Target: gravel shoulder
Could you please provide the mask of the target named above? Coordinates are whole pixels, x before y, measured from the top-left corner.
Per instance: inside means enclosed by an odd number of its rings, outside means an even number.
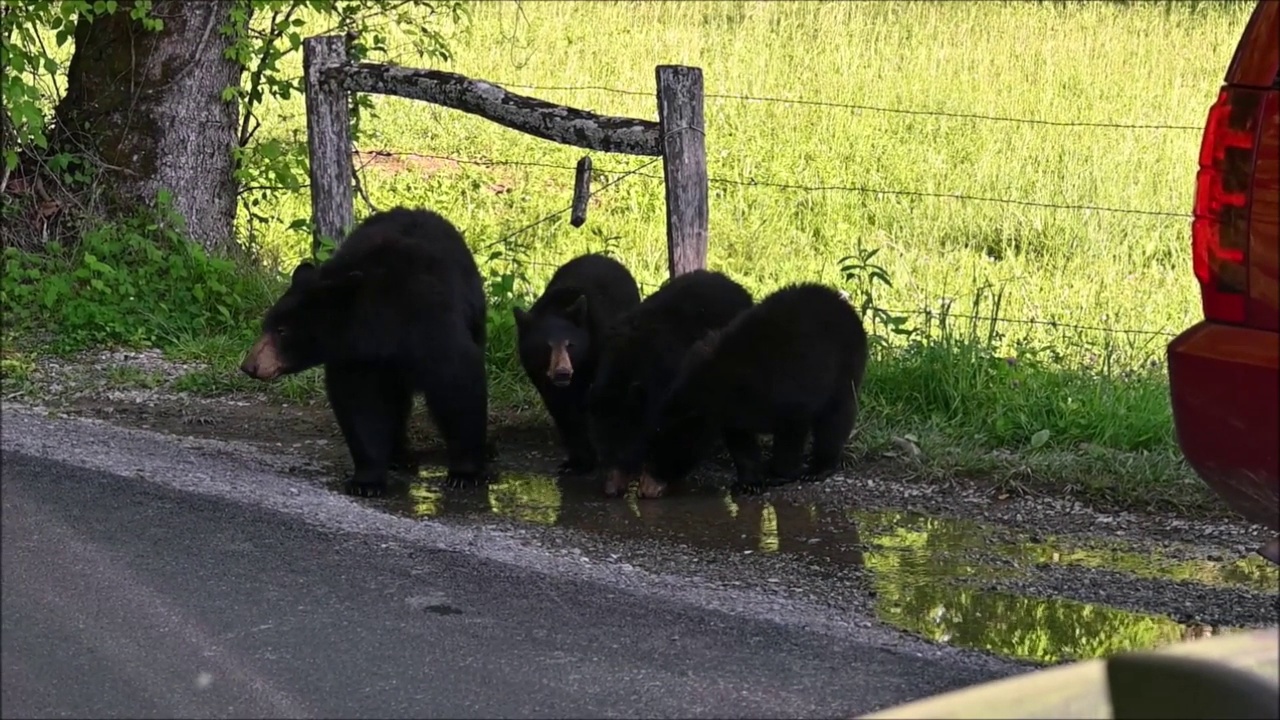
[[[1252,553],[1268,536],[1268,530],[1236,519],[1204,520],[1161,514],[1099,511],[1067,498],[1008,494],[967,481],[921,482],[905,478],[890,465],[852,468],[823,483],[794,485],[754,497],[733,497],[715,488],[728,474],[723,462],[702,473],[705,487],[657,502],[604,502],[589,481],[557,480],[550,473],[558,458],[550,427],[495,428],[503,480],[484,497],[452,496],[430,479],[443,450],[419,417],[412,432],[425,470],[402,495],[363,505],[394,516],[433,520],[517,537],[585,564],[603,564],[787,597],[858,616],[860,623],[904,629],[919,637],[1033,662],[1056,662],[1240,628],[1277,625],[1280,614],[1280,571]],[[237,454],[246,461],[288,476],[301,486],[331,491],[350,465],[327,407],[272,403],[261,396],[195,397],[158,388],[126,391],[78,386],[70,380],[23,409],[8,398],[4,411],[99,420]],[[152,358],[161,374],[165,360]]]

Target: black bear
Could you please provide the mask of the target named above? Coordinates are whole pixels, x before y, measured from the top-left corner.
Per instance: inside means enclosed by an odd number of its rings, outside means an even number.
[[[672,278],[630,312],[619,318],[606,334],[603,353],[588,399],[589,429],[600,464],[606,472],[605,495],[613,496],[625,492],[632,479],[638,478],[643,467],[647,438],[663,397],[675,379],[686,351],[707,333],[725,325],[752,306],[752,296],[742,286],[719,272],[696,270]]]
[[[486,299],[477,265],[461,234],[448,220],[433,212],[399,207],[372,215],[354,229],[328,260],[318,265],[303,261],[293,272],[290,287],[265,314],[261,335],[240,366],[251,377],[268,380],[323,365],[328,399],[356,469],[347,489],[357,495],[378,495],[385,489],[388,469],[407,455],[407,425],[415,391],[423,394],[429,414],[446,442],[449,480],[457,485],[483,478],[487,457]]]
[[[868,357],[868,341],[860,316],[837,291],[819,284],[801,283],[777,290],[722,329],[701,340],[688,354],[658,414],[649,444],[640,492],[647,497],[660,496],[669,482],[685,477],[718,441],[722,441],[735,463],[736,489],[752,491],[802,478],[819,479],[836,470],[858,415],[858,399]],[[773,435],[772,454],[767,474],[762,468],[758,434]],[[812,432],[812,452],[807,468],[802,468],[805,441]]]
[[[595,455],[587,429],[586,407],[587,392],[593,381],[600,354],[600,345],[606,329],[619,315],[640,305],[640,293],[632,274],[618,261],[600,254],[587,254],[572,259],[556,270],[540,298],[527,310],[513,309],[517,329],[519,358],[527,375],[539,393],[558,432],[567,455],[559,470],[565,473],[587,473],[595,467]]]

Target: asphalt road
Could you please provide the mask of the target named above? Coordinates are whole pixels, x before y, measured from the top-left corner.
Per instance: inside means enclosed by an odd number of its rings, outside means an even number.
[[[466,549],[473,538],[452,548],[330,523],[314,509],[347,499],[315,500],[307,516],[209,490],[182,490],[182,468],[192,468],[190,482],[213,486],[207,468],[214,459],[168,447],[164,457],[190,453],[156,481],[45,459],[14,448],[48,447],[65,456],[77,442],[87,465],[147,463],[129,443],[149,441],[136,435],[98,440],[117,449],[95,451],[72,433],[61,443],[51,425],[15,420],[6,407],[2,461],[2,623],[0,627],[0,716],[13,717],[845,717],[1004,674],[958,653],[931,654],[893,647],[877,635],[817,630],[794,622],[774,622],[657,592],[640,592],[566,572],[530,567]],[[262,494],[306,495],[322,489],[274,488],[264,481]]]

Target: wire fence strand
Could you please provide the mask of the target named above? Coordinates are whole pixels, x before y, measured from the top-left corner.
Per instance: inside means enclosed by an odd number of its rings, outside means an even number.
[[[917,116],[928,116],[952,119],[971,120],[1069,128],[1073,127],[1136,130],[1185,131],[1203,131],[1203,126],[1154,123],[1103,121],[1067,121],[1038,118],[1027,118],[989,114],[936,110],[923,110],[803,98],[792,98],[721,93],[704,93],[704,97],[710,99],[834,108],[856,111]],[[585,91],[604,92],[620,95],[653,97],[655,93],[629,90],[598,85],[565,86],[520,84],[493,82],[501,87],[525,90],[559,92],[581,92]]]
[[[897,308],[874,306],[870,308],[896,316],[928,317],[938,321],[963,320],[978,322],[1003,323],[1049,327],[1055,329],[1150,337],[1175,337],[1176,333],[1169,331],[1081,324],[1035,318],[1023,318],[959,313],[948,310]],[[468,165],[499,167],[507,166],[576,171],[575,166],[533,161],[476,159],[408,152],[362,151],[365,156],[383,156],[412,157]],[[644,169],[658,162],[662,158],[655,157],[631,169],[596,169],[596,172],[617,176],[593,191],[593,195],[608,189],[631,177],[646,177],[662,179],[661,175],[642,173]],[[895,194],[912,194],[1026,204],[1040,207],[1115,212],[1136,212],[1124,209],[1079,205],[1070,206],[971,196],[888,191]],[[571,204],[544,216],[477,248],[477,252],[484,252],[501,245],[522,234],[571,211]],[[749,186],[781,187],[800,190],[849,190],[863,192],[878,192],[875,190],[834,186],[806,186],[793,184],[740,181],[712,178],[711,182],[731,182],[735,184]],[[554,269],[560,266],[554,263],[525,259],[520,262],[525,265]],[[659,286],[636,280],[645,291],[656,290]],[[1135,211],[1143,214],[1183,216],[1179,214],[1149,211]],[[369,166],[372,160],[367,160],[357,168],[357,173]]]
[[[707,181],[712,184],[746,187],[758,187],[809,192],[845,192],[849,193],[945,199],[1004,204],[1045,209],[1082,211],[1162,217],[1186,220],[1192,218],[1189,212],[1103,206],[1088,204],[1068,204],[958,193],[892,189],[861,186],[828,184],[808,185],[751,178],[744,179],[710,176]],[[577,170],[574,166],[533,161],[468,159],[446,156],[405,152],[373,151],[379,154],[435,160],[470,165],[498,167],[530,167],[571,171]],[[610,168],[595,168],[595,172],[608,174],[623,173],[651,179],[663,180],[663,175]]]
[[[1061,329],[1112,334],[1165,337],[1175,337],[1177,333],[1164,329],[1158,330],[1080,324],[1051,320],[958,313],[947,310],[888,308],[873,306],[873,309],[882,311],[891,315],[928,316],[940,321],[947,321],[955,319],[973,321],[1041,326]]]
[[[508,234],[482,246],[477,250],[484,251],[502,244],[529,230],[573,210],[573,204],[570,205],[547,215]],[[661,157],[655,157],[631,170],[624,173],[604,184],[592,192],[593,196],[617,184],[623,180],[636,174],[642,169],[659,161]]]
[[[709,176],[708,181],[711,185],[808,192],[840,192],[858,194],[945,199],[1055,210],[1106,213],[1187,220],[1192,216],[1189,212],[1050,202],[964,193],[882,188],[855,185],[827,184],[810,185],[764,179]],[[1202,126],[1140,122],[1100,121],[1073,121],[939,110],[924,110],[806,98],[795,98],[707,92],[705,98],[727,101],[797,105],[839,109],[852,111],[1063,128],[1091,128],[1152,131],[1202,131]],[[1050,320],[957,313],[945,310],[873,307],[869,309],[897,316],[927,317],[939,322],[954,320],[1049,327],[1054,329],[1149,337],[1175,337],[1176,333],[1168,331],[1080,324]],[[521,167],[573,172],[576,166],[538,161],[467,158],[411,152],[372,151],[369,155],[409,157],[482,167]],[[542,92],[602,92],[619,95],[653,97],[655,93],[598,85],[539,85],[493,82],[503,88]],[[630,169],[595,168],[595,172],[616,177],[593,191],[593,196],[631,177],[662,180],[664,175],[642,172],[662,158],[656,157]],[[481,246],[477,251],[484,252],[571,211],[570,204]],[[522,263],[536,267],[557,268],[558,264],[525,259]],[[659,287],[637,281],[647,292]]]

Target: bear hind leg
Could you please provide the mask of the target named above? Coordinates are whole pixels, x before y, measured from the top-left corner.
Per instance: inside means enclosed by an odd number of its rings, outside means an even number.
[[[383,391],[388,407],[392,408],[394,423],[392,437],[392,446],[390,459],[391,467],[395,469],[413,469],[414,460],[408,444],[408,426],[413,404],[413,386],[406,377],[386,375],[383,380]]]
[[[812,422],[813,434],[812,454],[805,474],[809,480],[820,480],[829,476],[839,469],[844,450],[855,425],[859,409],[858,397],[851,383],[847,384],[815,415]]]
[[[484,479],[488,455],[487,440],[487,380],[483,354],[473,342],[463,342],[444,362],[427,362],[418,374],[429,415],[445,442],[448,460],[448,480],[451,485],[458,486],[473,484]]]
[[[752,493],[760,492],[765,486],[765,478],[763,477],[761,452],[758,439],[755,433],[739,429],[726,429],[723,433],[724,445],[732,459],[736,473],[733,489],[741,492]]]

